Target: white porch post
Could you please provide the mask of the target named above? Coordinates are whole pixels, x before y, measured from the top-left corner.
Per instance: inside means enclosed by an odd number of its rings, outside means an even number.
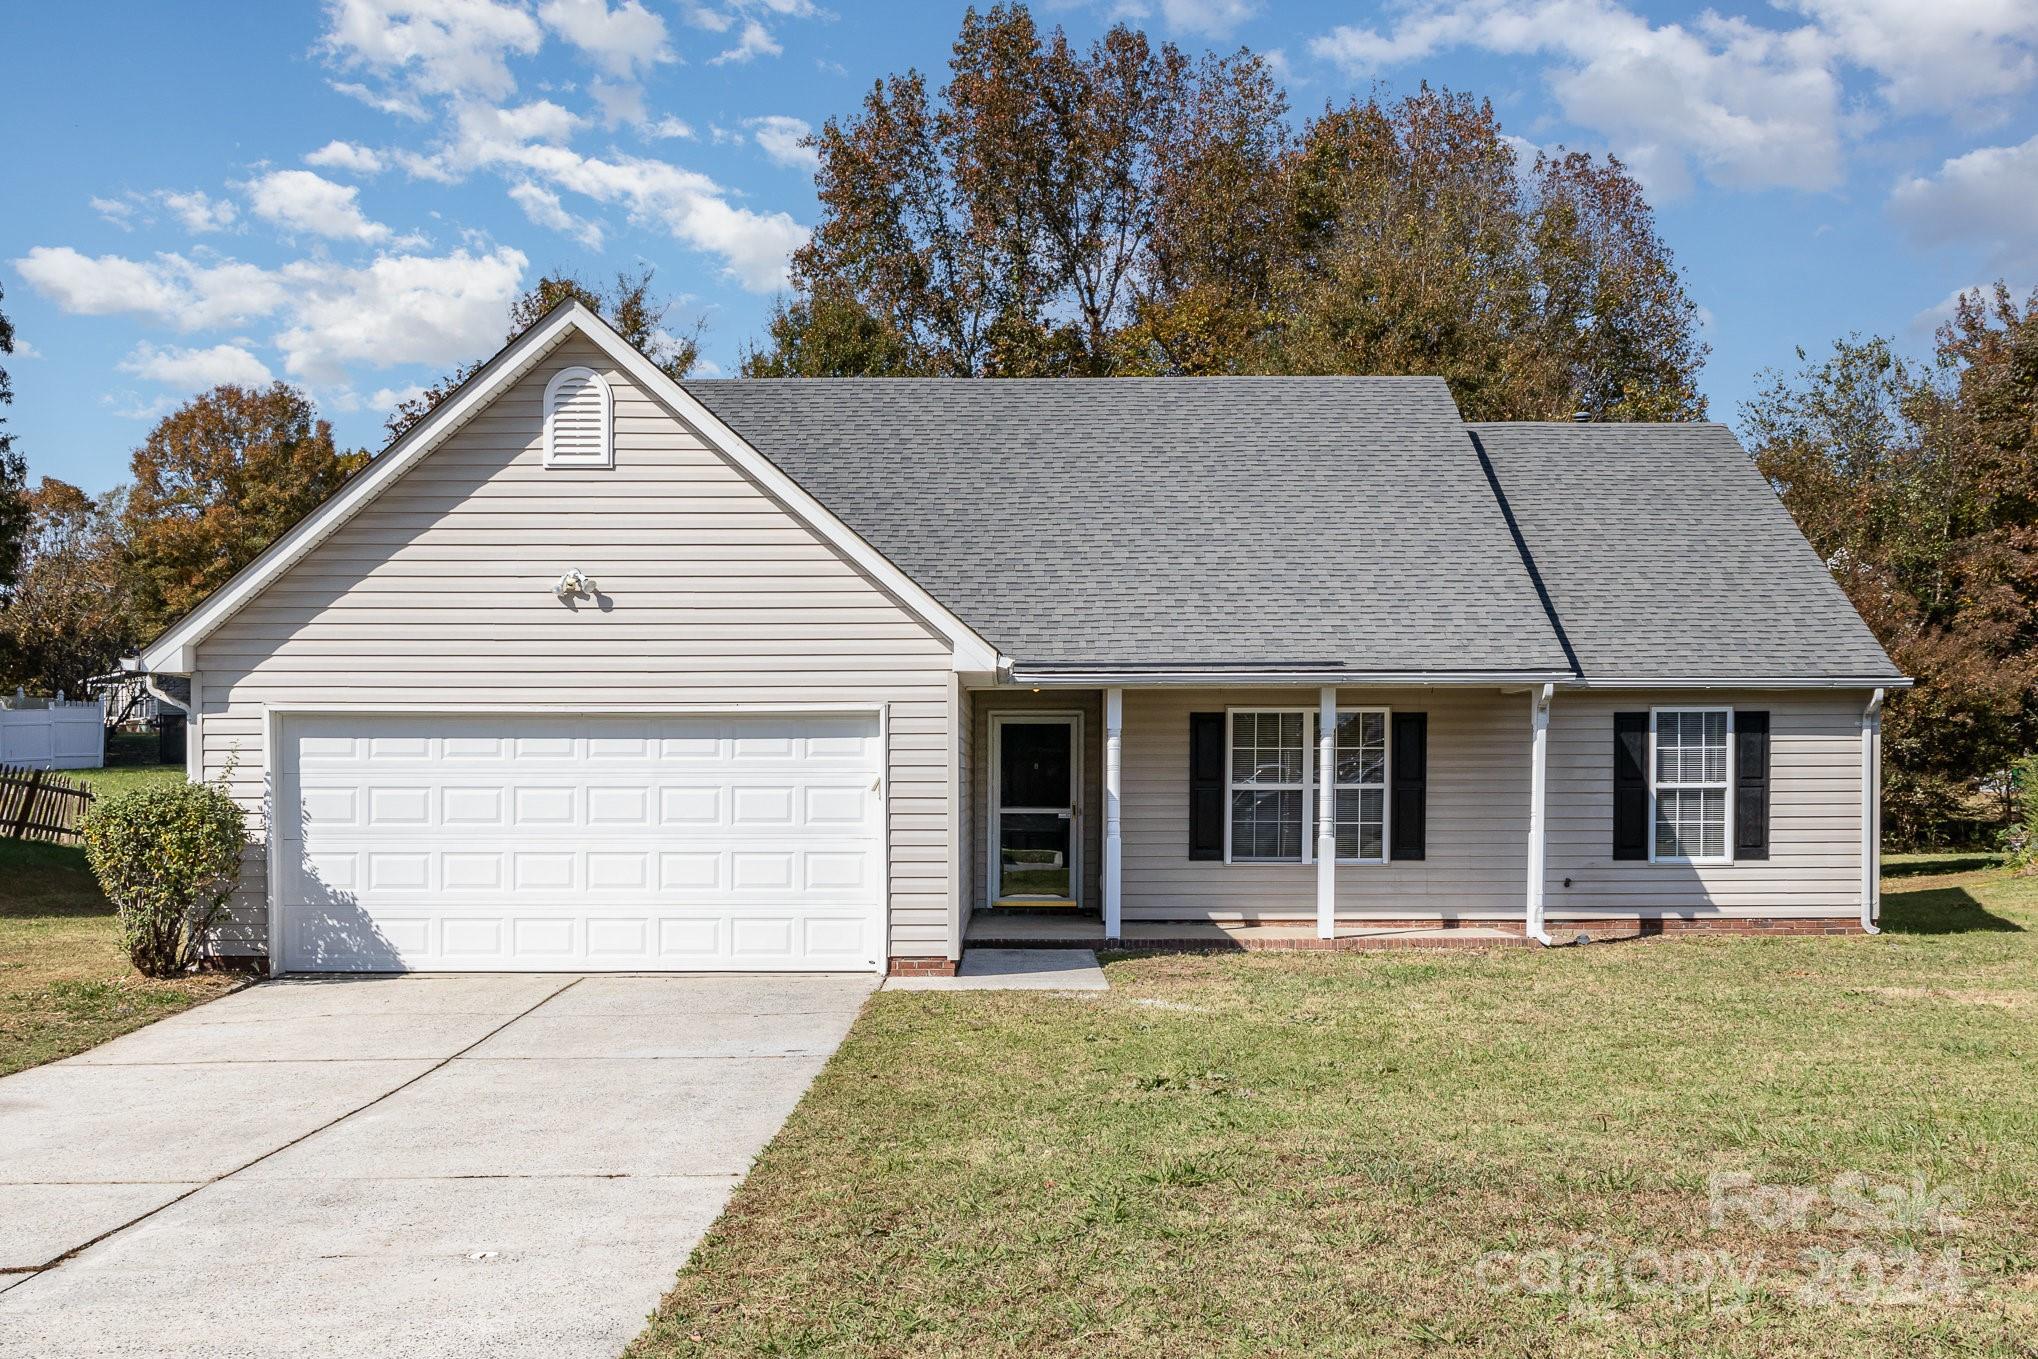
[[[1865,934],[1879,934],[1879,914],[1881,710],[1885,695],[1884,690],[1876,689],[1861,716],[1862,755],[1861,924]]]
[[[1545,926],[1546,809],[1548,730],[1553,685],[1545,684],[1531,691],[1532,717],[1532,754],[1527,856],[1526,917],[1528,933],[1539,943],[1549,945],[1553,942]]]
[[[1336,687],[1325,686],[1320,688],[1316,777],[1317,781],[1317,924],[1319,938],[1328,940],[1335,937],[1335,879],[1336,857],[1335,813]]]
[[[1123,696],[1122,688],[1110,688],[1105,691],[1104,795],[1105,817],[1102,873],[1103,921],[1105,936],[1109,941],[1122,938],[1122,854],[1121,821]]]

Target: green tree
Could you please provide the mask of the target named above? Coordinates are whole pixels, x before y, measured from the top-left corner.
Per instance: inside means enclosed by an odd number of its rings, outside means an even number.
[[[745,359],[748,374],[852,375],[887,372],[958,376],[1274,373],[1440,373],[1471,418],[1685,419],[1703,414],[1697,313],[1639,186],[1617,161],[1572,153],[1546,154],[1524,169],[1487,103],[1438,89],[1329,108],[1292,134],[1286,97],[1265,60],[1248,51],[1194,60],[1121,24],[1080,50],[1058,29],[1043,35],[1023,4],[967,11],[938,94],[912,69],[874,85],[853,115],[828,121],[814,138],[821,220],[791,263],[795,297],[776,308],[763,346]]]
[[[117,491],[95,499],[69,483],[46,477],[25,498],[31,514],[20,584],[0,614],[0,638],[5,638],[5,686],[83,696],[85,679],[111,671],[138,640],[130,620],[118,513],[123,494]]]
[[[546,275],[511,303],[506,341],[513,341],[565,299],[573,298],[604,318],[624,339],[675,380],[685,377],[699,360],[700,322],[687,334],[674,334],[663,327],[673,302],[657,298],[650,289],[655,270],[647,267],[636,275],[618,273],[610,286],[598,289],[567,273]],[[461,365],[437,382],[399,403],[384,423],[389,442],[394,442],[480,370],[482,360]]]
[[[1539,156],[1525,173],[1488,102],[1426,86],[1405,98],[1329,109],[1306,128],[1284,178],[1291,241],[1278,277],[1280,315],[1266,366],[1277,372],[1442,374],[1469,419],[1564,419],[1581,410],[1601,420],[1695,418],[1705,411],[1695,383],[1707,349],[1696,337],[1696,307],[1687,296],[1639,187],[1618,162],[1574,153]]]
[[[25,538],[28,531],[30,511],[26,498],[26,468],[24,456],[15,448],[16,437],[6,426],[6,418],[0,415],[0,599],[11,592],[20,574]],[[15,353],[15,330],[4,311],[0,311],[0,356]],[[0,407],[11,405],[13,397],[11,379],[5,367],[0,367]],[[4,300],[4,289],[0,289],[0,300]]]
[[[128,548],[135,632],[146,639],[191,609],[334,491],[369,455],[336,450],[330,429],[303,392],[279,381],[263,389],[224,384],[198,396],[163,419],[131,457],[134,484],[121,517]]]
[[[2038,741],[2038,471],[2032,467],[2032,428],[2038,417],[2038,298],[2020,309],[2002,286],[1969,296],[1941,332],[1931,364],[1907,364],[1882,337],[1838,341],[1830,357],[1780,376],[1743,409],[1743,436],[1809,539],[1901,670],[1917,679],[1916,688],[1891,694],[1885,710],[1886,817],[1896,844],[1935,844],[1952,821],[1984,810],[1982,785],[2003,786],[2010,765]]]

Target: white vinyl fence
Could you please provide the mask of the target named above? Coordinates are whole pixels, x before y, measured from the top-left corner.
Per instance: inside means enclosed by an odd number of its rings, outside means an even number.
[[[16,699],[0,709],[0,765],[34,769],[65,769],[98,768],[104,764],[103,706],[97,699],[70,701],[60,697],[52,700]]]

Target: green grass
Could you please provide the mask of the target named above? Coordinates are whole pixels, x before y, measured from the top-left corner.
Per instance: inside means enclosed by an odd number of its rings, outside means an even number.
[[[183,782],[186,771],[180,766],[145,765],[141,766],[110,766],[106,768],[63,771],[65,777],[83,781],[100,798],[140,788]]]
[[[219,994],[234,983],[218,973],[166,981],[149,980],[134,972],[117,943],[113,911],[87,867],[82,848],[0,838],[0,1076],[70,1055]]]
[[[1550,951],[1115,957],[1105,995],[883,992],[877,996],[693,1258],[630,1355],[1192,1356],[1297,1355],[2033,1355],[2038,1334],[2038,880],[1912,858],[1892,863],[1880,938],[1680,938]],[[1963,1230],[1843,1229],[1826,1209],[1768,1230],[1739,1215],[1711,1227],[1707,1180],[1717,1171],[1830,1192],[1836,1176],[1858,1171],[1872,1185],[1922,1183],[1957,1196]],[[1865,1251],[1895,1272],[1908,1248],[1938,1266],[1957,1249],[1962,1294],[1923,1302],[1817,1302],[1818,1252]],[[1570,1281],[1598,1256],[1635,1265],[1631,1284],[1522,1289],[1520,1262],[1568,1264]],[[1654,1259],[1741,1270],[1752,1286],[1666,1292],[1651,1283]]]

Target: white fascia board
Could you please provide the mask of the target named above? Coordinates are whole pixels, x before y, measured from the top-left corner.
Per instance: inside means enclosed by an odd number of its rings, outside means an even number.
[[[1271,687],[1288,686],[1318,688],[1327,685],[1354,688],[1373,686],[1421,686],[1430,687],[1515,685],[1561,683],[1575,678],[1567,672],[1488,672],[1484,673],[1428,672],[1380,673],[1337,671],[1308,672],[1288,671],[1162,671],[1030,672],[1015,668],[1010,675],[1010,685],[1035,688],[1153,687],[1168,686],[1227,687]]]
[[[654,393],[784,506],[952,643],[952,669],[963,672],[996,670],[996,650],[634,348],[582,304],[570,301],[509,345],[490,362],[482,377],[442,404],[316,510],[294,526],[212,596],[141,652],[142,667],[158,673],[186,673],[193,667],[195,645],[526,372],[572,328],[583,333],[645,389]]]
[[[1915,684],[1912,678],[1863,677],[1816,678],[1759,677],[1745,679],[1723,678],[1692,679],[1688,678],[1579,679],[1571,681],[1571,687],[1636,690],[1661,689],[1772,689],[1781,690],[1804,689],[1840,689],[1907,688]]]
[[[489,364],[484,376],[438,407],[340,488],[338,492],[285,533],[204,602],[140,652],[142,668],[159,673],[186,673],[191,669],[196,645],[443,441],[554,347],[584,310],[577,304],[561,309],[505,347]]]

